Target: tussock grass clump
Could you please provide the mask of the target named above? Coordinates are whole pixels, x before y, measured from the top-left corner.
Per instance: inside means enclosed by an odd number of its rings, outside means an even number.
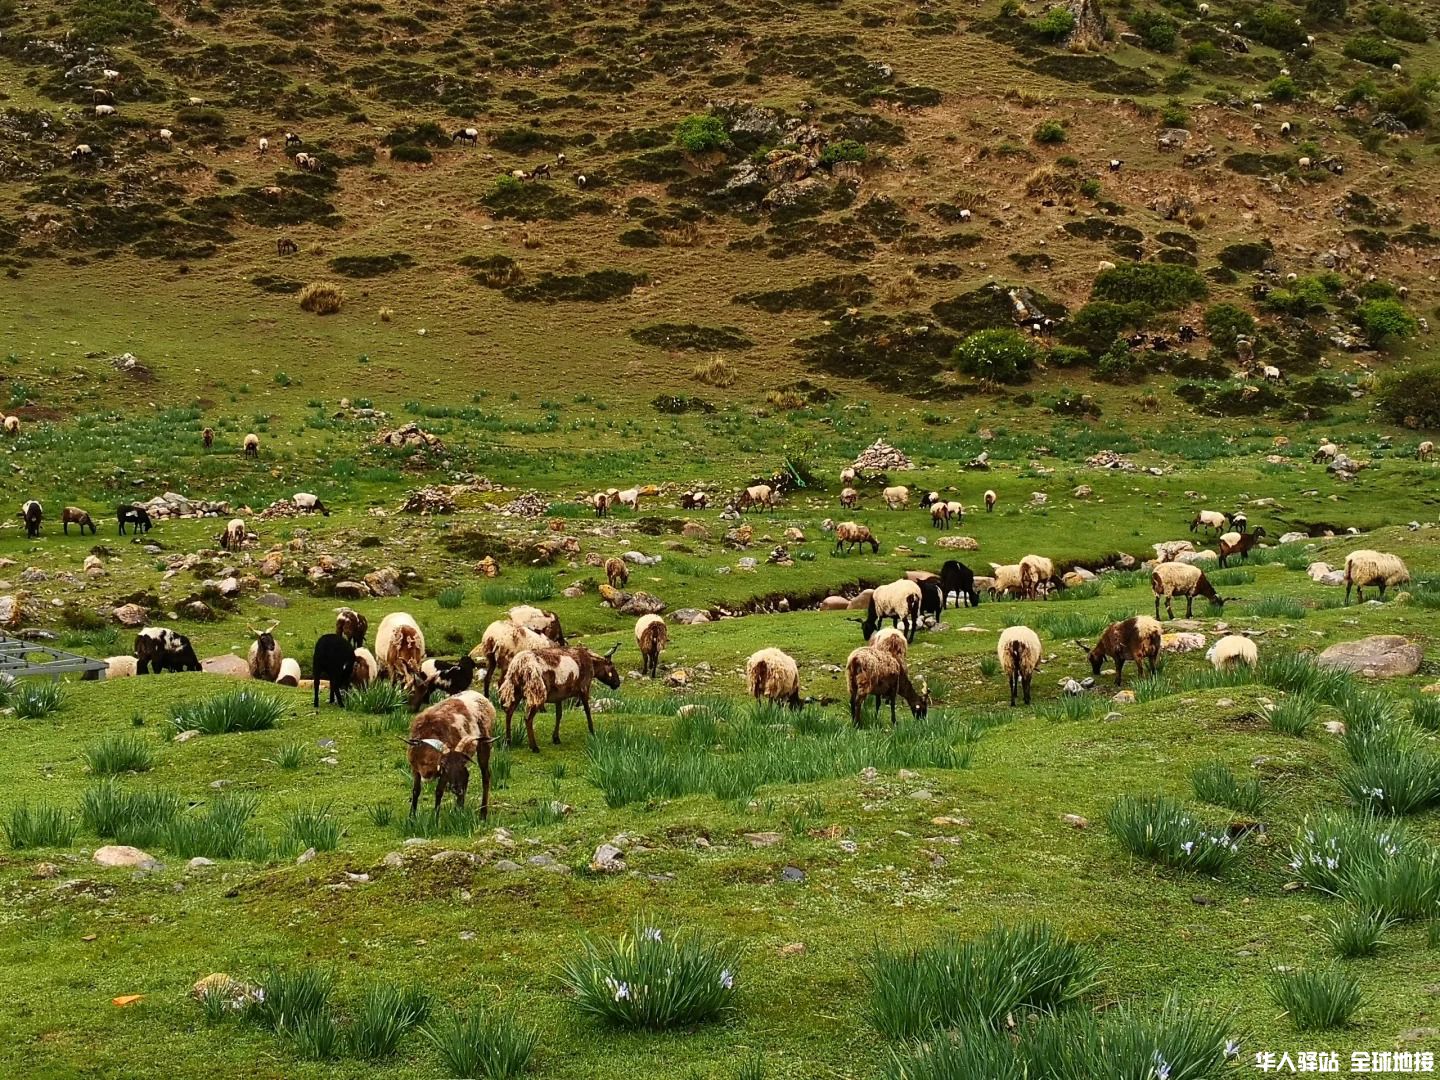
[[[1271,729],[1278,733],[1300,738],[1306,736],[1314,724],[1318,704],[1305,694],[1292,694],[1277,702],[1269,712],[1268,718]]]
[[[1314,700],[1326,704],[1338,704],[1355,685],[1353,677],[1347,672],[1318,666],[1311,656],[1301,653],[1262,655],[1259,673],[1259,681],[1280,691],[1307,695]]]
[[[1145,796],[1125,795],[1116,800],[1108,813],[1108,824],[1111,832],[1122,845],[1136,855],[1174,868],[1203,873],[1219,873],[1234,863],[1240,855],[1239,843],[1222,827],[1197,819],[1177,801],[1165,795]]]
[[[66,847],[73,843],[77,830],[77,824],[72,814],[63,808],[42,803],[36,804],[25,803],[13,806],[4,827],[8,844],[13,849],[53,847]]]
[[[1344,811],[1326,811],[1304,819],[1290,854],[1289,868],[1310,887],[1333,894],[1340,894],[1345,882],[1366,867],[1375,867],[1413,850],[1408,832],[1401,823]]]
[[[337,314],[343,306],[345,297],[343,288],[336,284],[328,282],[312,282],[304,287],[299,294],[299,303],[302,310],[321,315]]]
[[[375,984],[366,989],[354,1011],[351,1025],[346,1034],[346,1049],[348,1054],[361,1059],[373,1060],[393,1055],[406,1033],[424,1023],[429,1016],[432,1004],[429,992],[419,985],[411,985],[403,988],[389,984]]]
[[[937,1029],[960,1028],[996,1031],[1008,1016],[1021,1010],[1052,1012],[1077,1002],[1094,990],[1097,968],[1092,954],[1042,922],[1012,927],[998,926],[970,942],[948,937],[932,945],[900,950],[876,949],[865,969],[869,985],[868,1018],[875,1028],[890,1038],[921,1038]]]
[[[1276,594],[1270,594],[1255,598],[1251,601],[1250,612],[1257,617],[1297,620],[1307,617],[1308,610],[1302,602],[1292,597]]]
[[[1413,729],[1396,723],[1371,728],[1351,727],[1348,718],[1345,745],[1353,760],[1340,776],[1340,785],[1355,806],[1393,815],[1402,815],[1420,812],[1440,802],[1440,764],[1435,754]]]
[[[398,820],[398,833],[403,837],[432,838],[446,836],[472,836],[483,824],[478,814],[471,806],[459,807],[447,801],[442,807],[439,816],[421,806],[414,817],[407,816]]]
[[[280,700],[267,694],[249,690],[239,690],[198,700],[185,700],[176,704],[170,722],[176,731],[197,730],[207,735],[247,732],[274,729],[284,709]]]
[[[253,795],[226,792],[218,796],[202,809],[178,816],[169,822],[159,834],[159,843],[177,858],[207,857],[212,858],[265,858],[269,852],[263,837],[251,829],[250,820],[258,809],[259,799]]]
[[[443,1018],[421,1028],[422,1035],[437,1049],[449,1075],[497,1080],[518,1075],[526,1069],[539,1041],[538,1031],[522,1024],[510,1013],[479,1004],[464,1012],[447,1012]]]
[[[1230,586],[1253,583],[1255,579],[1255,574],[1253,570],[1243,567],[1226,567],[1206,571],[1206,578],[1215,586]]]
[[[323,1010],[297,1016],[293,1022],[286,1025],[280,1030],[288,1036],[297,1053],[304,1058],[318,1061],[333,1060],[339,1056],[343,1041],[342,1029],[336,1019],[330,1012]]]
[[[1242,780],[1223,762],[1215,760],[1197,766],[1190,775],[1196,799],[1246,814],[1255,814],[1260,811],[1263,801],[1263,794],[1259,779],[1252,777]]]
[[[81,798],[81,817],[86,828],[101,837],[140,847],[156,842],[161,833],[182,811],[185,803],[177,793],[154,789],[128,791],[113,779],[107,779],[86,789]]]
[[[406,708],[406,696],[400,687],[386,680],[379,679],[363,687],[352,688],[345,696],[344,707],[348,711],[372,715],[380,715],[389,714]]]
[[[293,742],[283,746],[277,751],[274,763],[280,768],[286,770],[296,770],[303,765],[307,751],[306,747],[303,743]]]
[[[638,918],[629,931],[613,941],[601,942],[586,938],[578,952],[564,961],[560,979],[574,993],[577,1006],[587,1014],[620,1027],[638,1030],[664,1030],[716,1019],[735,1008],[739,952],[734,944],[695,932],[655,927]]]
[[[1304,971],[1274,972],[1268,982],[1268,989],[1274,1001],[1285,1010],[1297,1030],[1304,1031],[1337,1029],[1346,1026],[1363,997],[1358,980],[1336,967],[1322,971]]]
[[[736,378],[734,371],[730,364],[723,357],[715,357],[707,361],[698,362],[692,369],[691,375],[692,379],[703,384],[723,388],[733,385]]]
[[[1409,717],[1412,723],[1418,728],[1433,732],[1440,731],[1440,696],[1434,695],[1423,695],[1412,698],[1409,705]]]
[[[22,719],[40,719],[62,708],[66,702],[67,692],[62,682],[33,680],[19,682],[10,690],[9,704],[15,711],[15,715]]]
[[[295,1026],[305,1019],[327,1013],[333,986],[333,976],[329,971],[311,966],[289,968],[271,964],[259,981],[264,993],[248,1003],[247,1016],[262,1027],[278,1032]]]
[[[486,605],[505,606],[522,603],[535,604],[551,599],[555,595],[556,587],[555,575],[548,571],[533,571],[527,574],[523,582],[498,583],[486,585],[482,591],[482,599]]]
[[[1381,912],[1347,909],[1340,917],[1329,920],[1324,933],[1332,949],[1339,958],[1349,959],[1375,956],[1383,942],[1385,932],[1393,921]]]
[[[1105,709],[1105,702],[1096,697],[1083,694],[1073,695],[1065,694],[1036,708],[1036,715],[1047,720],[1057,722],[1073,722],[1091,720]]]
[[[1342,882],[1341,895],[1358,909],[1375,912],[1395,921],[1434,918],[1440,899],[1440,854],[1404,851],[1389,859],[1360,864]]]
[[[441,590],[436,597],[437,604],[441,609],[452,610],[459,609],[464,603],[466,592],[464,586],[452,586]]]
[[[341,832],[341,826],[333,817],[330,807],[322,804],[295,808],[287,815],[284,825],[285,846],[292,851],[301,851],[312,848],[318,851],[332,851],[337,848]]]
[[[92,774],[99,776],[112,776],[127,772],[146,772],[153,766],[153,750],[150,743],[139,736],[127,733],[119,733],[106,736],[85,749],[82,754]]]

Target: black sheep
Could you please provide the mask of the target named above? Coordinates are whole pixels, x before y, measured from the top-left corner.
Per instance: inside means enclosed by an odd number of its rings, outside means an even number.
[[[962,563],[955,560],[948,560],[943,564],[940,574],[940,587],[942,598],[942,605],[947,602],[952,593],[956,595],[956,607],[960,607],[960,598],[964,595],[970,607],[978,606],[980,602],[979,593],[975,586],[975,577],[973,572]]]
[[[314,690],[314,708],[319,708],[319,686],[322,679],[329,682],[329,703],[343,706],[345,694],[349,689],[353,680],[356,650],[349,640],[337,633],[330,633],[321,636],[316,642],[312,659],[312,675]]]
[[[148,532],[153,524],[151,517],[144,507],[132,504],[121,504],[117,509],[117,519],[120,535],[125,535],[125,527],[127,523],[132,524],[137,533]]]
[[[21,514],[25,524],[27,537],[31,539],[39,538],[40,530],[43,517],[43,509],[40,503],[34,500],[30,500],[22,505]]]

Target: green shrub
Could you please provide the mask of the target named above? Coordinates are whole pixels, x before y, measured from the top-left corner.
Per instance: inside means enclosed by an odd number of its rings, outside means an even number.
[[[174,705],[170,722],[176,731],[197,730],[207,735],[266,730],[274,728],[284,711],[283,703],[279,699],[268,694],[249,690],[239,690],[206,698],[181,700]]]
[[[1327,1030],[1345,1026],[1363,998],[1358,981],[1347,973],[1338,969],[1323,971],[1303,971],[1275,972],[1269,980],[1269,990],[1272,997],[1287,1013],[1298,1031]]]
[[[1242,33],[1271,47],[1283,51],[1292,51],[1300,47],[1305,39],[1304,29],[1297,23],[1292,9],[1275,4],[1265,4],[1252,11],[1244,18]]]
[[[1148,373],[1142,354],[1133,352],[1124,340],[1116,339],[1099,359],[1096,366],[1096,377],[1107,382],[1121,384],[1142,381]]]
[[[1166,796],[1139,796],[1125,795],[1114,801],[1108,815],[1108,824],[1111,832],[1121,844],[1134,854],[1175,868],[1205,873],[1217,873],[1232,864],[1240,854],[1239,846],[1223,826],[1212,825],[1194,817],[1177,801]]]
[[[678,124],[675,133],[675,143],[682,149],[691,153],[699,153],[728,148],[732,142],[722,119],[714,115],[706,114],[687,117]]]
[[[1374,4],[1367,11],[1366,15],[1371,24],[1388,36],[1413,43],[1423,43],[1428,39],[1429,33],[1423,21],[1409,11],[1383,4]]]
[[[868,158],[869,152],[865,145],[853,139],[841,139],[826,145],[821,154],[820,161],[822,165],[831,166],[837,163],[844,162],[864,163]]]
[[[1095,358],[1104,354],[1122,333],[1144,327],[1155,313],[1149,304],[1141,302],[1117,303],[1106,301],[1092,301],[1075,311],[1065,325],[1063,337],[1066,344],[1082,348]]]
[[[1408,855],[1412,848],[1409,835],[1401,823],[1346,811],[1326,811],[1313,817],[1307,817],[1300,827],[1297,840],[1290,853],[1288,868],[1311,888],[1337,895],[1346,888],[1346,883],[1368,872],[1370,868],[1381,866]]]
[[[1305,10],[1308,16],[1316,22],[1338,22],[1343,20],[1348,12],[1348,0],[1306,0]]]
[[[1375,35],[1362,33],[1351,36],[1345,42],[1343,52],[1345,56],[1358,61],[1386,68],[1399,61],[1403,54],[1398,47]]]
[[[1145,9],[1138,11],[1132,11],[1125,16],[1131,27],[1140,37],[1146,48],[1162,53],[1170,53],[1174,49],[1179,27],[1177,22],[1166,15],[1154,9]]]
[[[226,792],[217,796],[202,808],[197,808],[168,822],[159,834],[159,843],[177,858],[205,857],[210,858],[240,858],[248,855],[263,856],[263,838],[252,832],[250,822],[259,805],[258,796]]]
[[[1120,304],[1145,303],[1158,310],[1172,310],[1205,298],[1208,292],[1206,282],[1195,269],[1185,266],[1155,263],[1128,263],[1100,272],[1095,281],[1091,297],[1096,300],[1105,300]]]
[[[1287,75],[1281,75],[1267,83],[1266,92],[1268,97],[1272,100],[1278,102],[1290,102],[1298,95],[1298,87],[1293,78]]]
[[[953,358],[956,368],[962,372],[991,383],[1020,383],[1029,380],[1037,358],[1037,349],[1028,337],[1013,329],[1002,328],[979,331],[970,335],[956,347]]]
[[[1187,128],[1189,123],[1188,111],[1182,102],[1172,99],[1162,107],[1160,115],[1161,126],[1169,128]]]
[[[55,681],[31,679],[21,682],[10,691],[9,703],[19,719],[40,719],[63,707],[67,694],[64,684]]]
[[[1041,122],[1036,128],[1033,134],[1034,141],[1043,144],[1059,144],[1066,141],[1066,132],[1063,123],[1057,120],[1050,119]]]
[[[1269,722],[1271,729],[1278,733],[1303,738],[1313,726],[1318,705],[1305,694],[1292,694],[1277,702],[1269,712]]]
[[[277,1032],[296,1026],[303,1019],[327,1013],[334,978],[329,971],[315,967],[287,968],[271,964],[258,982],[263,993],[250,1002],[247,1008],[247,1017],[261,1026]]]
[[[1397,299],[1373,299],[1361,304],[1357,313],[1358,319],[1372,345],[1379,347],[1413,336],[1418,332],[1418,322]]]
[[[407,1032],[425,1022],[431,1009],[430,995],[422,986],[414,985],[403,988],[388,984],[377,984],[367,988],[354,1012],[353,1021],[348,1031],[346,1041],[347,1052],[354,1057],[371,1060],[387,1057],[395,1053],[400,1041]],[[466,1072],[456,1075],[476,1075]]]
[[[510,1013],[482,1005],[475,1005],[465,1012],[448,1012],[442,1020],[428,1024],[421,1029],[422,1035],[437,1049],[447,1068],[447,1075],[498,1080],[518,1075],[526,1069],[539,1041],[538,1031],[522,1024]]]
[[[153,749],[151,743],[139,736],[127,733],[118,733],[107,736],[92,744],[82,754],[92,774],[99,776],[111,776],[126,772],[146,772],[153,766]]]
[[[1186,62],[1192,66],[1201,67],[1214,63],[1224,55],[1216,44],[1209,41],[1200,41],[1190,46],[1187,50],[1185,56]]]
[[[148,0],[74,0],[69,9],[75,36],[81,40],[96,44],[105,44],[128,38],[143,38],[151,36],[160,20],[157,8]]]
[[[85,827],[100,837],[139,847],[157,843],[161,833],[184,809],[185,802],[176,793],[154,789],[128,790],[113,779],[107,779],[86,789],[81,798],[81,814]]]
[[[1216,347],[1229,354],[1234,355],[1237,338],[1248,337],[1253,334],[1255,325],[1253,317],[1247,312],[1232,303],[1218,303],[1206,309],[1203,322],[1206,335]]]
[[[390,156],[392,160],[408,163],[427,164],[433,162],[434,158],[432,151],[428,148],[423,146],[410,144],[401,144],[390,149]]]
[[[1411,424],[1426,428],[1440,428],[1440,363],[1428,363],[1390,372],[1383,376],[1377,394],[1377,399],[1382,413],[1393,422],[1400,424]]]
[[[1059,41],[1069,36],[1075,28],[1075,17],[1069,9],[1057,4],[1040,17],[1031,22],[1031,28],[1038,36],[1051,41]]]
[[[1272,290],[1262,301],[1262,305],[1266,310],[1302,318],[1325,311],[1330,301],[1340,291],[1342,284],[1333,273],[1300,277],[1285,288]]]

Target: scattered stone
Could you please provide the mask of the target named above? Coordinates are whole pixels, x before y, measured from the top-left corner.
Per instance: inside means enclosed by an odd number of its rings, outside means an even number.
[[[806,945],[802,942],[795,942],[782,945],[779,949],[779,954],[783,956],[801,956],[806,954]]]
[[[431,856],[431,863],[461,862],[476,865],[479,861],[478,856],[471,852],[450,849],[442,851]]]
[[[904,453],[882,440],[878,439],[854,460],[851,466],[859,472],[881,472],[909,470],[913,467],[911,461]]]
[[[1061,814],[1061,821],[1065,824],[1078,830],[1082,830],[1089,827],[1089,823],[1088,819],[1080,815],[1072,813]]]
[[[313,861],[317,854],[316,849],[312,847],[307,849],[295,859],[297,865],[303,865]]]
[[[622,849],[612,843],[598,845],[590,864],[591,869],[605,873],[615,873],[624,871],[626,867]]]
[[[1346,725],[1343,721],[1335,720],[1325,721],[1324,727],[1327,733],[1336,736],[1342,736],[1346,734],[1347,729]]]
[[[215,865],[213,860],[203,857],[193,857],[187,863],[187,869],[194,870],[203,869]]]
[[[1117,704],[1130,704],[1135,703],[1137,699],[1134,691],[1130,689],[1122,689],[1113,695],[1111,701]]]
[[[1072,497],[1079,499],[1090,498],[1093,494],[1093,488],[1087,484],[1083,484],[1076,487],[1072,492]]]
[[[158,865],[158,861],[152,856],[140,849],[126,845],[107,845],[99,848],[93,853],[92,860],[99,865],[109,867],[128,867],[144,869],[151,869]]]
[[[395,869],[403,867],[404,863],[404,856],[398,851],[393,851],[386,854],[382,860],[382,865],[388,868]]]
[[[521,870],[520,864],[510,859],[500,859],[493,863],[494,869],[500,872],[508,873]]]
[[[1398,635],[1375,635],[1355,641],[1337,643],[1324,650],[1315,661],[1319,666],[1358,674],[1372,678],[1384,678],[1413,675],[1418,671],[1423,658],[1421,647]]]
[[[1207,640],[1204,634],[1196,632],[1163,633],[1161,647],[1163,652],[1186,653],[1199,650],[1204,648]]]
[[[33,872],[35,877],[41,879],[52,879],[59,875],[59,868],[56,864],[49,862],[41,862],[36,865]]]
[[[1083,693],[1084,689],[1082,685],[1071,677],[1064,680],[1061,686],[1062,693],[1071,696],[1077,696]]]
[[[963,817],[945,815],[933,817],[931,823],[938,826],[967,827],[971,825],[970,820]]]
[[[770,831],[749,833],[743,834],[752,847],[759,848],[771,846],[780,842],[783,838],[782,834]]]
[[[934,798],[933,794],[930,790],[921,788],[913,791],[909,793],[909,797],[913,800],[920,801],[929,801]]]
[[[201,736],[200,730],[191,729],[185,731],[179,732],[173,736],[172,742],[177,743],[184,743]]]
[[[781,881],[788,883],[800,883],[805,881],[807,877],[806,873],[802,869],[791,866],[787,866],[783,868],[781,875]]]
[[[707,612],[693,608],[683,608],[672,612],[670,617],[671,621],[680,625],[702,625],[710,622],[710,618]]]
[[[967,536],[945,536],[936,541],[936,546],[944,550],[977,551],[981,548],[979,542],[975,538]]]
[[[555,863],[554,857],[546,853],[540,853],[529,858],[527,861],[530,865],[540,867],[550,866]]]
[[[113,609],[112,616],[120,625],[129,629],[137,629],[144,626],[149,621],[149,613],[148,609],[137,604],[128,603]],[[5,618],[6,613],[4,603],[7,599],[14,605],[12,612],[20,607],[15,597],[0,597],[0,621],[10,626],[10,621]]]

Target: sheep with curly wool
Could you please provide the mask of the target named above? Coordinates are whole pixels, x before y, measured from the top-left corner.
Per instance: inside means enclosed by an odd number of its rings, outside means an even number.
[[[868,698],[875,697],[877,717],[882,704],[888,700],[890,706],[892,727],[896,725],[896,698],[903,698],[909,706],[915,719],[922,719],[928,711],[929,695],[923,684],[917,688],[911,678],[905,660],[884,649],[863,646],[851,652],[846,662],[846,683],[849,696],[852,720],[855,726],[860,726],[863,702]]]
[[[1225,514],[1219,511],[1205,510],[1199,510],[1189,524],[1192,533],[1201,528],[1218,532],[1226,528],[1229,522]]]
[[[1231,634],[1222,637],[1216,641],[1206,653],[1206,658],[1217,671],[1230,671],[1241,666],[1255,667],[1258,663],[1258,650],[1256,644],[1249,638],[1239,634]]]
[[[1345,604],[1349,603],[1352,586],[1359,601],[1364,603],[1363,588],[1377,585],[1382,601],[1387,588],[1407,583],[1411,580],[1408,568],[1397,555],[1361,548],[1346,555],[1344,578],[1346,587]]]
[[[872,552],[878,554],[879,544],[869,527],[855,522],[841,522],[835,528],[836,541],[834,550],[838,553],[842,551],[848,555],[857,546],[862,548],[867,544],[871,546]]]
[[[509,609],[508,616],[511,622],[542,635],[554,644],[562,646],[566,644],[558,615],[552,611],[544,610],[528,605],[518,605]]]
[[[1011,707],[1017,704],[1017,694],[1023,690],[1023,700],[1026,705],[1031,704],[1031,684],[1041,659],[1043,650],[1039,636],[1027,626],[1011,626],[1002,631],[997,644],[997,658],[1009,681]]]
[[[884,620],[889,619],[896,628],[902,629],[907,640],[913,641],[914,633],[918,626],[922,596],[921,587],[916,583],[905,578],[879,587],[872,591],[862,629],[864,639],[868,641]]]
[[[1159,619],[1160,602],[1164,600],[1168,616],[1173,619],[1173,597],[1183,595],[1186,599],[1186,619],[1193,616],[1193,601],[1196,596],[1204,597],[1217,606],[1223,606],[1226,599],[1218,595],[1200,567],[1187,563],[1167,562],[1155,565],[1151,579],[1155,602],[1154,618]]]
[[[427,655],[424,635],[415,619],[407,613],[395,612],[386,615],[377,628],[375,654],[382,674],[393,682],[406,682],[418,673]]]
[[[484,693],[489,694],[492,681],[497,675],[503,678],[515,657],[522,652],[550,647],[553,643],[543,635],[507,620],[495,620],[486,627],[480,643],[471,651],[470,656],[484,664],[486,669],[483,687]]]
[[[1048,596],[1048,588],[1056,579],[1055,567],[1052,559],[1031,554],[1022,558],[1019,564],[1021,575],[1021,595],[1031,599],[1038,598],[1043,595]]]
[[[753,653],[746,661],[746,679],[748,692],[757,700],[763,699],[782,703],[796,709],[801,705],[799,673],[795,660],[778,648],[766,648]]]

